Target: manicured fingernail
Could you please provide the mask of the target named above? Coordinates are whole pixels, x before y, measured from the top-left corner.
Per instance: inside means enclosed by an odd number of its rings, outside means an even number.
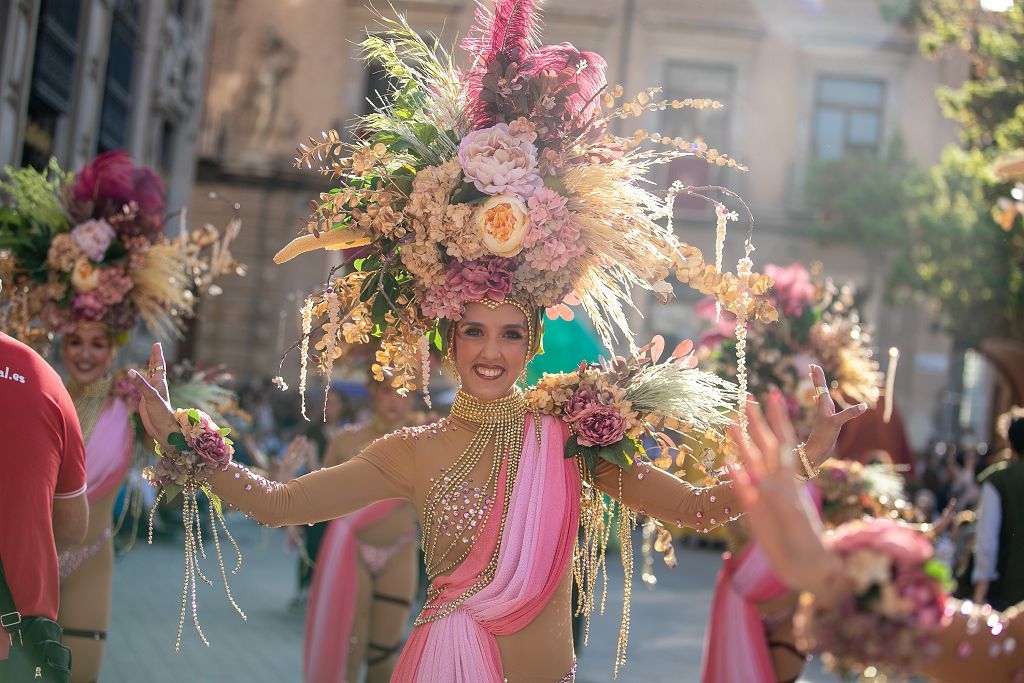
[[[858,412],[862,413],[867,411],[868,408],[866,404],[862,403],[858,405]]]
[[[130,369],[129,372],[130,376],[135,377],[139,377],[139,373],[134,369]]]

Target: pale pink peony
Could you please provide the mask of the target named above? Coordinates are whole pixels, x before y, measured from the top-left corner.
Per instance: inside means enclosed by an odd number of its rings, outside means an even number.
[[[116,234],[112,226],[103,219],[89,220],[81,223],[71,230],[70,235],[75,244],[94,262],[101,262]]]
[[[516,263],[514,259],[491,256],[467,262],[454,262],[447,275],[446,287],[464,303],[483,300],[504,301],[507,295],[511,292]]]
[[[600,405],[589,410],[584,416],[573,423],[579,445],[587,446],[607,446],[618,442],[625,438],[628,426],[625,419],[616,407]]]
[[[933,557],[933,548],[924,535],[919,532],[883,519],[866,519],[848,523],[839,527],[830,538],[830,544],[837,551],[844,554],[849,554],[861,549],[870,549],[890,557],[893,563],[902,566],[919,566]]]
[[[499,123],[491,127],[469,132],[459,144],[458,158],[466,180],[472,181],[479,191],[492,195],[506,193],[515,195],[524,202],[544,183],[537,170],[537,149],[527,136],[510,134],[508,124]]]

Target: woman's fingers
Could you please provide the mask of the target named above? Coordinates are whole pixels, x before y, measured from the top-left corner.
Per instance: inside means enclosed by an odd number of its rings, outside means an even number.
[[[790,419],[783,395],[779,390],[773,390],[768,397],[766,408],[766,415],[768,422],[780,445],[780,449],[785,450],[793,448],[797,442],[796,432]]]
[[[773,473],[778,467],[778,457],[779,443],[766,421],[759,405],[753,401],[748,401],[746,408],[748,427],[748,433],[753,443],[758,450],[767,470]]]
[[[832,416],[831,419],[835,422],[837,427],[841,427],[851,420],[863,414],[867,411],[867,405],[863,403],[860,403],[845,409],[842,411]]]
[[[809,366],[811,379],[815,389],[815,400],[819,411],[827,416],[832,416],[835,412],[835,405],[829,393],[828,383],[822,368],[814,363]]]
[[[748,443],[743,440],[739,427],[731,424],[727,431],[741,461],[752,479],[757,480],[763,477],[766,473],[765,464],[762,455],[752,443]]]

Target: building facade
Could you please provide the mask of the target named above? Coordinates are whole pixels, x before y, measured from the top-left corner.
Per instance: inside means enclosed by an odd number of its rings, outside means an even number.
[[[806,173],[814,159],[838,157],[853,151],[880,151],[896,134],[903,137],[909,158],[932,165],[955,136],[955,126],[943,117],[933,93],[938,85],[960,83],[966,76],[966,65],[954,59],[926,60],[918,53],[916,37],[886,18],[880,3],[863,0],[587,0],[549,0],[545,5],[544,42],[570,41],[581,49],[599,51],[608,61],[610,83],[622,83],[627,93],[661,83],[668,98],[712,97],[726,104],[724,111],[666,110],[635,121],[636,127],[673,136],[699,136],[751,167],[745,174],[687,161],[672,164],[658,180],[664,188],[674,178],[693,185],[724,183],[744,196],[757,218],[755,264],[821,261],[825,272],[838,280],[850,280],[871,293],[864,312],[881,350],[897,345],[903,353],[896,389],[916,446],[922,446],[943,407],[959,398],[945,396],[950,341],[938,332],[926,306],[893,308],[886,305],[879,245],[819,246],[807,236]],[[225,361],[242,375],[276,375],[278,358],[298,336],[298,304],[304,291],[321,283],[331,263],[327,255],[307,255],[281,268],[271,264],[273,253],[295,235],[310,198],[329,188],[326,180],[290,167],[296,144],[329,128],[344,129],[382,86],[371,69],[359,61],[357,43],[375,21],[361,0],[218,0],[200,141],[195,210],[206,220],[219,223],[228,207],[219,201],[202,199],[211,191],[241,203],[246,230],[235,254],[251,268],[249,278],[226,283],[224,296],[205,302],[197,346],[200,359]],[[467,0],[409,0],[395,3],[418,31],[437,33],[448,46],[472,24],[474,3]],[[697,336],[702,328],[693,311],[694,297],[685,294],[667,308],[641,302],[636,328],[641,337],[659,333],[672,340]],[[681,238],[712,252],[715,220],[706,206],[680,201],[676,214]],[[736,263],[743,242],[740,227],[726,250],[726,261]]]
[[[169,207],[176,210],[188,202],[195,170],[195,151],[202,107],[201,97],[213,0],[1,0],[0,13],[0,164],[44,166],[52,156],[66,169],[76,169],[98,153],[118,149],[126,150],[141,164],[154,167],[166,183]]]

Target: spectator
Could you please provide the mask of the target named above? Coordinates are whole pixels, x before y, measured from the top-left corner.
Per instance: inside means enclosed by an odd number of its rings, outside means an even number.
[[[28,346],[0,332],[0,432],[6,440],[0,454],[0,565],[15,607],[21,618],[21,627],[8,638],[0,638],[0,680],[16,680],[24,665],[43,666],[28,644],[38,635],[60,643],[59,627],[55,623],[59,602],[57,549],[67,549],[83,543],[88,523],[84,446],[74,405],[58,374]],[[70,667],[70,653],[57,644],[46,650],[47,660],[65,653]],[[44,682],[51,679],[43,665]],[[18,647],[8,652],[12,640]]]
[[[987,602],[997,609],[1005,609],[1024,600],[1024,464],[1020,461],[1024,452],[1024,408],[1016,407],[999,418],[996,429],[1008,444],[1009,458],[983,471],[979,478],[981,485],[981,501],[977,514],[975,561],[972,578],[975,586],[974,595],[975,602]]]

